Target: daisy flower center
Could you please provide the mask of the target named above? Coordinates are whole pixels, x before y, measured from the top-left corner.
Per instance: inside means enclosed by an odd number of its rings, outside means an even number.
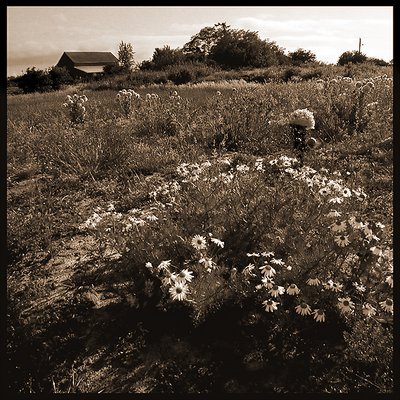
[[[301,303],[300,306],[301,308],[306,309],[307,308],[307,304],[303,303]]]
[[[393,302],[392,301],[388,299],[387,301],[386,299],[386,305],[391,306],[393,305]]]
[[[349,301],[345,300],[344,302],[343,300],[343,305],[345,306],[349,306]]]
[[[176,293],[178,294],[182,293],[183,290],[180,288],[176,288]]]
[[[317,313],[319,315],[323,315],[324,314],[323,310],[318,310]]]
[[[291,284],[290,287],[291,288],[293,289],[297,287],[296,286],[295,284]]]
[[[267,303],[267,305],[271,305],[274,303],[270,300],[268,300]]]
[[[180,277],[182,278],[186,276],[184,272],[182,270],[179,274],[179,278]]]

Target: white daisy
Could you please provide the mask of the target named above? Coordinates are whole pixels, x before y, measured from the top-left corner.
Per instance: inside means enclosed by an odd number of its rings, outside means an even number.
[[[312,314],[314,314],[314,317],[313,317],[316,321],[317,322],[325,322],[325,314],[324,310],[320,309],[315,309]]]
[[[269,291],[269,292],[273,297],[277,297],[282,294],[284,294],[285,290],[284,287],[274,284],[270,290]]]
[[[341,235],[339,236],[335,236],[335,237],[334,241],[336,242],[338,246],[342,247],[346,247],[350,242],[348,238],[348,235]]]
[[[284,261],[280,259],[277,259],[273,258],[269,261],[272,263],[278,265],[284,265]]]
[[[299,293],[300,293],[300,289],[296,286],[298,285],[291,283],[293,284],[290,284],[288,288],[286,290],[287,294],[291,295],[295,295]]]
[[[276,274],[276,270],[271,266],[267,264],[264,265],[260,267],[259,268],[262,274],[267,277],[272,277]]]
[[[295,307],[295,312],[303,316],[306,315],[310,315],[311,313],[311,309],[309,305],[304,302],[301,303]]]
[[[393,300],[392,300],[388,298],[386,300],[379,303],[381,307],[384,311],[389,312],[393,314]]]
[[[165,260],[167,261],[163,261],[158,265],[157,269],[160,271],[163,270],[167,270],[168,272],[168,268],[171,264],[171,260]]]
[[[194,248],[198,250],[206,249],[207,246],[205,237],[200,235],[195,235],[192,240],[191,243]]]
[[[169,289],[169,291],[171,295],[173,300],[177,300],[182,301],[186,299],[187,294],[189,291],[189,287],[185,284],[179,283],[177,283]]]
[[[189,269],[184,269],[177,274],[176,275],[176,282],[179,283],[183,284],[186,282],[191,282],[193,278],[193,272],[188,270]]]
[[[362,312],[366,317],[370,317],[376,314],[376,310],[371,304],[367,303],[364,303],[362,307]]]
[[[164,271],[164,275],[162,279],[162,284],[165,286],[174,284],[176,281],[177,275],[168,271]]]
[[[260,254],[264,257],[272,257],[274,256],[274,252],[270,251],[268,252],[263,252]]]
[[[270,299],[267,299],[269,300],[265,300],[262,304],[265,306],[265,310],[268,312],[274,312],[272,311],[277,310],[277,305],[281,304],[278,302],[276,302]]]
[[[211,242],[215,243],[218,246],[222,248],[224,248],[224,242],[216,238],[211,238]]]
[[[339,301],[338,306],[341,311],[341,312],[345,313],[348,312],[352,312],[352,311],[354,308],[354,303],[352,302],[350,297],[345,297],[347,298],[338,298]]]
[[[263,277],[261,281],[263,286],[268,289],[270,289],[274,286],[274,282],[273,279],[267,277]]]
[[[346,230],[347,226],[346,221],[343,221],[339,222],[337,221],[330,225],[331,230],[334,232],[344,232]]]
[[[324,285],[326,289],[333,290],[331,291],[337,292],[342,290],[343,286],[344,285],[337,282],[333,282],[332,280],[328,280],[328,282]]]
[[[311,277],[306,281],[307,285],[312,286],[316,286],[322,283],[321,282],[317,277]]]

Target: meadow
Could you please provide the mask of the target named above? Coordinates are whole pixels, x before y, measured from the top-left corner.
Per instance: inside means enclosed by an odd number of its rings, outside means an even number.
[[[7,113],[7,380],[11,393],[386,393],[393,392],[393,149],[393,80],[387,68],[372,75],[341,76],[260,84],[239,79],[178,85],[166,84],[110,88],[81,84],[55,92],[8,96]],[[299,151],[293,148],[293,114],[297,110],[306,110],[312,123],[306,133],[308,146],[301,153],[304,163],[299,163]]]

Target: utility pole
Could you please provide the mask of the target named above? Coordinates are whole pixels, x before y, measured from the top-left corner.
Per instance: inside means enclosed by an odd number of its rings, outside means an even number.
[[[358,49],[359,55],[361,53],[361,49],[362,43],[361,42],[361,38],[359,38],[359,51]]]

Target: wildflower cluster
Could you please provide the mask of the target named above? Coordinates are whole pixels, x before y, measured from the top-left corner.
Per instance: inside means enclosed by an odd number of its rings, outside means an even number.
[[[196,300],[187,298],[191,291],[189,287],[192,281],[195,279],[194,272],[188,268],[179,268],[173,265],[172,260],[164,260],[155,268],[151,262],[146,262],[145,266],[160,280],[165,292],[169,294],[172,300],[185,301],[190,301],[196,303]],[[185,265],[194,264],[201,265],[205,268],[203,271],[199,271],[198,275],[202,275],[205,269],[209,273],[217,268],[217,264],[208,255],[210,244],[217,248],[224,248],[224,242],[216,238],[211,234],[208,235],[209,242],[204,235],[195,234],[189,241],[190,245],[194,249],[195,253],[192,260],[186,260]]]
[[[147,93],[145,96],[145,100],[149,102],[154,101],[160,100],[160,98],[158,94],[152,93]]]
[[[301,316],[312,316],[316,322],[325,322],[328,315],[328,310],[332,313],[339,311],[342,315],[358,313],[360,317],[368,318],[377,315],[380,311],[385,319],[393,315],[393,301],[387,290],[391,283],[391,279],[386,279],[387,287],[381,287],[379,294],[369,288],[367,283],[353,282],[352,287],[348,286],[348,282],[330,279],[325,280],[315,272],[304,273],[308,267],[296,266],[289,266],[282,260],[274,257],[274,252],[258,252],[246,254],[253,260],[241,271],[244,276],[253,278],[255,290],[259,291],[264,298],[261,302],[265,310],[270,313],[277,311],[281,308],[290,309]],[[390,257],[390,250],[386,256]]]
[[[358,90],[365,86],[369,86],[372,90],[374,87],[374,82],[382,82],[385,84],[390,84],[393,82],[393,78],[389,77],[386,74],[368,78],[363,78],[362,80],[358,80],[347,76],[343,76],[339,75],[334,78],[325,81],[320,79],[316,83],[321,83],[335,85],[346,84],[355,86]]]
[[[159,210],[155,207],[151,207],[147,209],[138,209],[134,208],[123,214],[115,211],[115,207],[112,203],[105,209],[96,206],[93,213],[85,222],[80,225],[80,229],[94,234],[99,243],[100,248],[104,251],[117,251],[121,254],[128,251],[127,244],[132,233],[138,234],[141,228],[158,221]]]
[[[67,102],[63,103],[63,107],[67,108],[71,122],[75,124],[78,123],[83,123],[85,119],[86,111],[86,107],[85,109],[84,103],[88,101],[87,95],[81,95],[75,94],[72,96],[67,94]]]
[[[306,149],[307,145],[306,138],[306,130],[314,129],[315,125],[315,122],[313,113],[307,109],[297,109],[289,115],[289,125],[292,131],[293,141],[293,148],[297,153],[299,158],[300,166],[302,166],[304,162],[304,153]]]
[[[116,100],[119,104],[124,115],[128,118],[130,115],[132,111],[133,107],[133,101],[141,99],[140,98],[140,94],[139,94],[132,89],[121,89],[116,96]]]
[[[340,310],[346,313],[354,301],[350,296],[343,296],[347,289],[349,294],[355,290],[358,296],[362,294],[363,298],[356,304],[362,315],[366,315],[365,306],[381,304],[382,310],[388,310],[382,304],[388,300],[388,304],[392,301],[388,292],[393,284],[389,243],[384,244],[383,224],[365,221],[354,209],[356,202],[362,207],[367,197],[362,188],[348,188],[338,172],[331,174],[325,168],[318,171],[309,167],[293,168],[299,162],[295,159],[283,155],[275,159],[257,158],[252,164],[236,163],[227,158],[211,163],[207,161],[203,163],[183,164],[178,167],[180,191],[184,189],[186,183],[203,187],[205,181],[226,185],[231,185],[250,174],[264,174],[271,171],[271,167],[279,170],[281,175],[289,177],[293,182],[297,182],[307,189],[311,197],[317,206],[316,217],[319,222],[319,230],[315,229],[306,246],[310,251],[315,246],[315,254],[324,254],[322,259],[326,258],[326,264],[319,261],[313,261],[314,265],[301,267],[301,263],[304,259],[304,255],[293,255],[293,259],[297,259],[297,267],[286,265],[283,261],[273,257],[273,251],[247,254],[259,260],[264,257],[264,263],[258,268],[261,273],[261,282],[255,284],[255,289],[266,288],[271,298],[264,300],[263,304],[269,312],[277,310],[279,306],[287,303],[277,300],[283,295],[294,297],[304,295],[293,308],[301,316],[312,315],[317,322],[325,322],[327,308],[332,311],[332,304],[338,304]],[[362,291],[377,267],[385,274],[386,287],[381,288],[381,292],[376,291],[376,285]],[[207,247],[205,236],[196,235],[191,243],[198,251],[205,251]],[[250,263],[243,270],[243,276],[247,279],[257,277],[255,263]],[[210,271],[217,265],[211,257],[203,254],[200,261]],[[362,265],[363,261],[357,254],[366,254],[371,257],[370,264],[364,272]],[[284,282],[276,282],[276,275],[278,269],[285,270]],[[312,298],[321,298],[321,303],[312,306]],[[332,299],[331,293],[339,293],[343,295]],[[318,239],[318,232],[323,235],[324,240]],[[387,299],[378,298],[387,292]],[[317,286],[321,291],[318,295],[315,291]],[[377,257],[376,268],[372,260]],[[332,262],[332,266],[326,267]]]
[[[291,125],[295,125],[303,127],[307,130],[312,129],[314,129],[315,125],[315,122],[313,113],[307,109],[298,109],[296,110],[290,114],[289,119],[289,124]]]
[[[168,256],[156,268],[147,261],[146,266],[160,282],[167,299],[186,301],[200,313],[202,304],[215,302],[221,292],[256,298],[268,314],[289,310],[301,317],[311,316],[317,323],[323,323],[335,314],[346,318],[351,315],[366,318],[390,319],[393,312],[392,290],[393,286],[392,250],[383,225],[365,218],[366,195],[361,187],[347,186],[340,173],[322,168],[318,171],[308,166],[297,168],[299,161],[284,154],[276,158],[260,157],[245,161],[241,158],[226,157],[195,163],[183,163],[177,167],[175,179],[158,186],[149,196],[154,201],[157,212],[158,226],[168,232],[169,243],[180,243],[179,254],[186,255],[178,260]],[[147,222],[140,211],[136,210],[135,220],[113,216],[112,220],[118,222],[113,231],[126,232],[137,241],[138,229]],[[238,225],[244,231],[248,231],[247,221],[251,221],[252,241],[248,238],[245,244],[250,262],[245,263]],[[102,216],[98,213],[85,224],[93,227]],[[286,228],[275,222],[283,219],[287,221]],[[150,260],[162,260],[162,252]],[[217,235],[192,233],[213,231]],[[268,244],[268,251],[257,251]],[[226,207],[230,210],[229,214],[222,212]]]

